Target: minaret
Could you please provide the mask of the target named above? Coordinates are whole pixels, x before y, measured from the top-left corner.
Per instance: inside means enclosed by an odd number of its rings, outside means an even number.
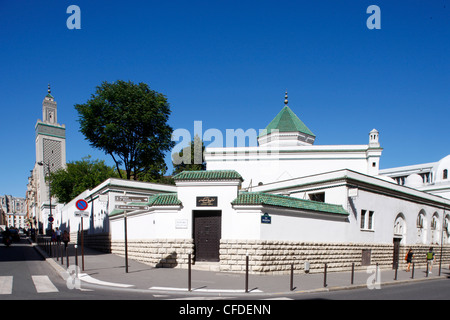
[[[66,167],[66,140],[65,125],[58,124],[57,111],[57,103],[51,93],[50,83],[48,86],[48,92],[42,103],[42,111],[43,119],[37,121],[35,127],[36,137],[35,135],[36,158],[35,166],[33,171],[33,175],[36,180],[36,212],[40,223],[45,229],[47,225],[50,206],[49,192],[48,183],[45,179],[49,174],[58,170]],[[55,208],[56,201],[52,200],[52,209]],[[53,217],[55,212],[53,210]]]
[[[382,150],[384,150],[380,147],[379,138],[379,132],[375,129],[373,129],[369,134],[369,142],[367,152],[367,166],[368,174],[371,175],[375,176],[379,174],[379,164]]]

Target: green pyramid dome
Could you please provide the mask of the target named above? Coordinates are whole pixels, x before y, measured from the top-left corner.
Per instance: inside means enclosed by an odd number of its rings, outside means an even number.
[[[280,132],[300,132],[315,137],[315,136],[311,131],[297,116],[290,108],[286,105],[269,124],[266,128],[267,132],[266,134],[270,134],[273,130],[277,130]]]

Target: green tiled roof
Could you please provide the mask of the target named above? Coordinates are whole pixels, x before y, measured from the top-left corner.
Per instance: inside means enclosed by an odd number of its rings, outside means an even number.
[[[177,181],[201,180],[213,181],[216,180],[239,180],[243,181],[243,179],[239,173],[234,170],[211,170],[209,171],[184,171],[174,176],[173,179]]]
[[[280,132],[299,132],[307,134],[316,137],[311,131],[297,116],[288,106],[285,106],[278,114],[269,124],[266,128],[268,134],[272,132],[270,131],[277,130]]]
[[[345,215],[350,215],[342,206],[338,205],[319,202],[309,200],[305,200],[293,197],[287,196],[277,195],[265,193],[253,192],[241,192],[235,200],[233,200],[232,205],[268,205],[272,206],[306,210],[313,211]]]
[[[182,204],[180,200],[178,198],[176,193],[168,193],[166,194],[158,194],[154,196],[150,197],[149,201],[147,205],[150,206],[159,206],[180,205]]]

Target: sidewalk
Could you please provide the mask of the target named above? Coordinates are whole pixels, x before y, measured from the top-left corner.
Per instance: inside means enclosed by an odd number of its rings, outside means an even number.
[[[443,266],[439,277],[439,265],[434,265],[432,274],[427,277],[425,269],[416,268],[412,280],[412,274],[403,270],[397,270],[397,280],[395,280],[395,270],[379,270],[379,281],[375,283],[375,265],[369,272],[363,271],[355,272],[353,284],[351,284],[351,272],[328,272],[325,280],[324,273],[316,274],[306,274],[300,271],[294,272],[293,283],[294,290],[291,290],[290,275],[256,275],[250,274],[248,280],[248,293],[245,292],[246,286],[246,279],[245,274],[195,270],[195,266],[192,267],[191,280],[191,292],[188,291],[188,269],[154,268],[148,265],[129,259],[128,264],[128,273],[125,272],[125,257],[103,253],[84,247],[84,270],[81,270],[82,266],[81,251],[78,247],[78,263],[80,270],[81,289],[85,285],[96,285],[133,290],[143,290],[160,294],[175,293],[195,295],[202,294],[210,294],[224,296],[277,294],[278,295],[286,295],[294,293],[305,293],[362,288],[369,288],[373,289],[388,285],[436,279],[444,279],[450,276],[448,265]],[[45,251],[35,246],[41,253],[65,279],[68,275],[66,271],[67,262],[65,256],[63,266],[60,259],[54,257],[50,259]],[[75,265],[74,247],[69,245],[69,265]],[[323,285],[326,279],[326,286]]]

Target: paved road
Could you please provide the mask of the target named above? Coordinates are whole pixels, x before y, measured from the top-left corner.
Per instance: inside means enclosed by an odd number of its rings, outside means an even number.
[[[108,299],[157,299],[152,295],[139,292],[130,292],[126,294],[122,291],[116,291],[98,286],[94,286],[84,285],[82,290],[71,289],[67,286],[67,282],[55,270],[33,247],[26,239],[22,238],[20,242],[14,243],[8,248],[2,243],[0,238],[0,300],[70,300],[74,299],[79,300]]]
[[[50,263],[44,259],[26,239],[22,239],[20,243],[14,243],[9,249],[0,243],[0,300],[12,300],[17,299],[38,300],[96,300],[100,299],[111,300],[143,299],[148,300],[170,300],[175,299],[179,301],[194,300],[212,300],[219,299],[223,301],[252,299],[250,300],[307,300],[311,299],[344,300],[384,300],[407,299],[411,300],[420,299],[450,299],[450,279],[444,279],[396,285],[383,286],[379,289],[370,290],[366,288],[328,292],[288,294],[259,295],[254,293],[248,295],[226,296],[216,296],[212,294],[202,294],[198,292],[188,295],[175,292],[165,292],[159,293],[127,288],[115,288],[82,282],[81,290],[70,289],[67,283]]]

